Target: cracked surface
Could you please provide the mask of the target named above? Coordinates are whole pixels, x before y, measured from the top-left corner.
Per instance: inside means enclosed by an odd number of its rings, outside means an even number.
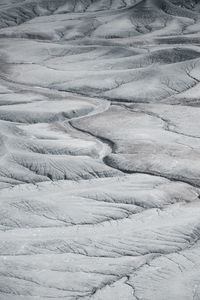
[[[0,218],[0,300],[60,299],[79,300],[200,300],[200,201],[200,94],[200,6],[198,1],[160,0],[55,0],[2,0],[0,4],[0,198],[1,205]]]

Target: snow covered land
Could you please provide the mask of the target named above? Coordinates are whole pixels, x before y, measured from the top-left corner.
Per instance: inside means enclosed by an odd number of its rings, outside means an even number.
[[[200,300],[200,1],[196,0],[0,0],[0,253],[0,300],[43,300],[47,299],[88,300]]]

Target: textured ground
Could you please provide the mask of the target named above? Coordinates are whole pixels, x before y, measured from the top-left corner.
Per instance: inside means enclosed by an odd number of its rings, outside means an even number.
[[[195,0],[1,0],[0,7],[0,238],[0,300],[66,299],[73,300],[200,300],[200,4]]]

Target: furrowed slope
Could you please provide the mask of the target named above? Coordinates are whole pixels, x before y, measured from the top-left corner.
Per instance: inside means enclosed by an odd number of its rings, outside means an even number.
[[[200,259],[199,254],[200,222],[199,218],[200,208],[200,136],[199,131],[200,121],[200,7],[197,1],[161,0],[60,0],[56,1],[44,0],[4,1],[0,3],[0,201],[0,300],[60,299],[83,300],[200,300]]]

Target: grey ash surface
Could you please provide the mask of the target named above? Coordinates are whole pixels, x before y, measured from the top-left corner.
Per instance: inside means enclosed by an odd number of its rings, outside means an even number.
[[[0,208],[0,300],[33,300],[37,299],[98,300],[200,300],[200,94],[200,4],[194,0],[53,0],[1,0],[0,7]]]

